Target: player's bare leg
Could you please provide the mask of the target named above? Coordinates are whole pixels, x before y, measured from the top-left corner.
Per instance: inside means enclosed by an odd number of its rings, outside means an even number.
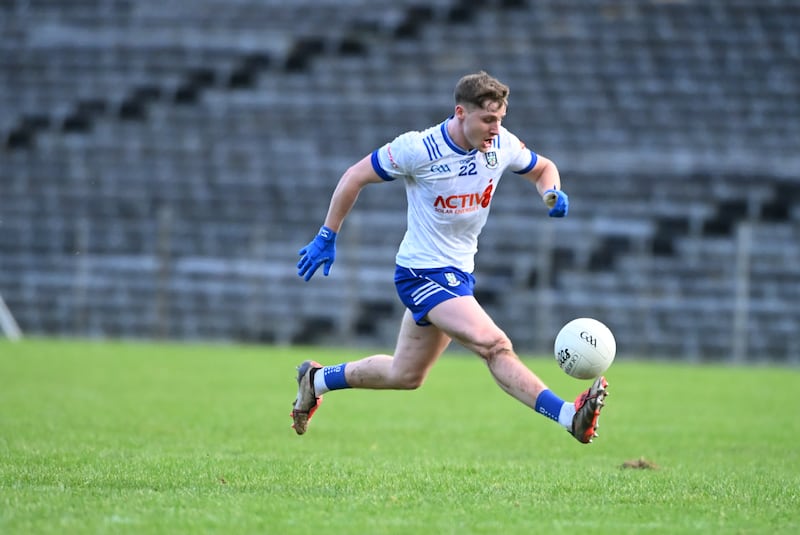
[[[479,355],[485,360],[494,379],[501,388],[514,398],[560,424],[580,442],[588,444],[595,436],[600,412],[607,394],[607,382],[601,377],[585,392],[578,396],[575,403],[565,402],[551,391],[540,378],[524,365],[514,351],[509,339],[472,296],[463,296],[440,303],[428,315],[429,319],[452,338]]]
[[[434,326],[420,326],[416,324],[410,312],[406,311],[402,320],[395,351],[393,356],[383,354],[373,355],[357,361],[347,363],[345,374],[348,385],[354,388],[381,389],[414,389],[420,387],[435,362],[450,343],[450,337]]]
[[[298,368],[298,392],[291,415],[293,419],[293,427],[298,434],[304,434],[311,418],[321,404],[324,393],[334,389],[350,388],[406,390],[418,388],[424,381],[434,363],[451,341],[450,337],[434,326],[422,327],[416,324],[410,312],[406,311],[402,321],[394,356],[383,354],[377,354],[355,361],[336,366],[325,367],[314,361],[305,361]]]
[[[484,359],[494,379],[503,390],[513,397],[531,408],[535,408],[537,396],[548,387],[519,358],[514,351],[510,340],[472,296],[463,296],[440,303],[428,315],[428,319],[455,340]]]

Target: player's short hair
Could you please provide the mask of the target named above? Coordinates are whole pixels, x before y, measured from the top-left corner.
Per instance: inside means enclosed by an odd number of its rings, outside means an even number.
[[[465,75],[457,82],[454,93],[454,97],[456,105],[472,105],[482,109],[487,100],[496,103],[507,106],[508,102],[508,97],[510,90],[508,86],[488,74],[484,70],[476,73]]]

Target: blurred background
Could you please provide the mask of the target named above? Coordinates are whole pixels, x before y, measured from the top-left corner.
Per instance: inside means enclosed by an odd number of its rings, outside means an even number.
[[[332,276],[305,283],[296,274],[297,253],[318,231],[338,176],[352,163],[404,131],[435,125],[453,112],[452,88],[462,74],[483,69],[512,86],[507,126],[536,151],[556,161],[571,202],[569,218],[551,221],[531,185],[511,174],[499,186],[477,258],[478,298],[524,353],[549,352],[560,325],[575,317],[592,315],[616,333],[620,355],[698,360],[800,363],[800,87],[800,2],[793,0],[492,0],[487,2],[372,0],[0,0],[0,324],[7,335],[45,336],[393,346],[402,309],[393,287],[394,254],[405,228],[405,193],[400,182],[367,187],[342,230]]]

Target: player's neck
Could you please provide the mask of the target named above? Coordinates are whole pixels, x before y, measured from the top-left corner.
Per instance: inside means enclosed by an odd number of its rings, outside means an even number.
[[[457,117],[453,116],[448,119],[446,126],[447,132],[450,138],[455,144],[466,152],[470,152],[473,148],[464,136],[461,124]]]

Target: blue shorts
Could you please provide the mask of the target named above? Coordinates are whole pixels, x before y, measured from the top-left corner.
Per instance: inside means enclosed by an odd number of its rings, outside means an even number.
[[[425,318],[430,310],[440,303],[452,298],[467,295],[472,295],[475,282],[473,275],[452,267],[425,269],[415,269],[407,268],[397,265],[395,273],[395,283],[398,294],[402,302],[412,313],[414,319],[419,326],[431,325]]]

